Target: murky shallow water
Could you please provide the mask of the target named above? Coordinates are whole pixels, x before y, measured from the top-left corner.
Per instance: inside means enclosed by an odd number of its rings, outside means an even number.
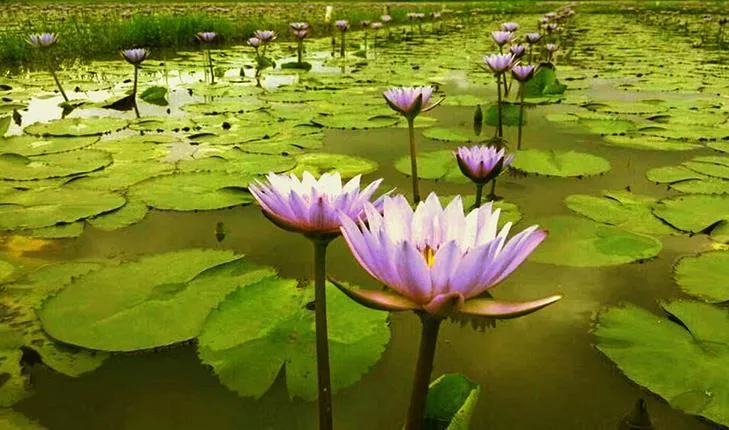
[[[644,396],[657,429],[694,430],[716,427],[672,409],[664,401],[633,384],[593,346],[594,338],[590,333],[594,314],[605,306],[628,302],[658,312],[658,301],[682,296],[670,275],[675,257],[711,248],[706,237],[665,236],[660,257],[643,263],[603,268],[575,268],[527,262],[496,290],[498,297],[538,298],[558,291],[566,296],[559,304],[525,318],[499,323],[496,328],[480,332],[448,322],[442,328],[433,375],[462,372],[482,387],[472,424],[472,429],[616,429],[637,398]],[[113,356],[98,370],[73,379],[35,365],[31,370],[35,395],[13,407],[53,430],[90,429],[313,429],[316,421],[316,403],[288,399],[282,374],[261,400],[241,398],[220,384],[215,375],[200,363],[193,345],[187,344],[153,352]],[[310,243],[303,238],[277,229],[253,205],[226,210],[192,213],[152,211],[142,222],[113,233],[88,228],[80,238],[60,241],[48,251],[33,253],[32,257],[60,261],[89,258],[125,258],[192,247],[235,250],[255,262],[273,266],[286,278],[310,278],[312,270]],[[599,136],[560,129],[543,117],[547,114],[566,111],[567,106],[545,105],[531,110],[524,137],[526,148],[576,149],[609,159],[613,169],[605,175],[580,179],[501,176],[497,192],[519,207],[524,216],[520,228],[544,216],[570,213],[563,203],[565,196],[626,188],[643,195],[665,196],[666,188],[646,181],[645,172],[651,168],[676,164],[688,158],[683,152],[646,152],[603,145]],[[406,411],[421,326],[413,314],[396,314],[391,317],[392,338],[380,362],[356,384],[334,395],[335,422],[340,429],[398,429]],[[386,185],[408,190],[410,180],[393,169],[394,161],[406,154],[404,128],[348,131],[326,130],[324,151],[351,154],[377,161],[381,168],[366,180],[384,177]],[[329,273],[337,278],[368,286],[374,285],[338,239],[328,253]],[[443,127],[471,124],[472,108],[443,106],[432,113]],[[471,186],[421,180],[422,192],[436,191],[442,195],[473,192]],[[60,116],[53,106],[57,98],[32,103],[26,121]],[[483,88],[463,88],[462,82],[451,81],[442,88],[448,95],[471,93],[492,99],[493,93]],[[630,96],[607,85],[594,84],[590,93],[616,100]],[[457,145],[419,138],[420,151],[453,148]],[[215,239],[215,226],[220,221],[227,225],[228,235],[221,243]],[[171,101],[176,107],[188,98],[183,91],[174,92]],[[488,47],[474,42],[474,60]],[[711,154],[709,149],[691,152],[691,156]],[[515,129],[509,128],[507,138],[515,140]],[[172,115],[183,114],[173,107]]]

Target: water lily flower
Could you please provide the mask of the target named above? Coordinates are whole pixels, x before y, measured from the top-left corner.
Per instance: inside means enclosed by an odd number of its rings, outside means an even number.
[[[342,32],[344,32],[348,30],[349,28],[349,22],[345,20],[340,20],[335,22],[335,26]]]
[[[383,93],[385,99],[390,107],[404,116],[409,119],[413,119],[422,112],[428,112],[440,104],[444,100],[441,100],[431,105],[427,105],[433,93],[433,87],[404,87],[402,88],[391,88]]]
[[[277,36],[275,32],[270,30],[257,30],[255,33],[255,37],[259,39],[262,44],[267,44],[271,42],[277,38]]]
[[[482,145],[484,146],[460,147],[454,152],[459,167],[462,173],[472,181],[478,184],[484,184],[490,181],[500,174],[513,160],[514,154],[506,154],[506,149]]]
[[[371,21],[367,20],[364,20],[360,21],[360,26],[365,29],[369,28],[371,23]]]
[[[510,53],[505,54],[494,54],[487,56],[483,57],[483,61],[486,66],[496,75],[500,75],[506,72],[511,68],[514,61],[514,56]]]
[[[298,40],[301,40],[306,38],[307,36],[308,38],[309,32],[306,30],[298,30],[293,32],[294,37]]]
[[[539,41],[543,38],[542,34],[537,32],[532,32],[534,33],[529,33],[525,34],[525,40],[527,44],[531,45],[539,43]]]
[[[295,32],[298,31],[304,31],[309,29],[309,24],[305,22],[291,22],[290,25],[291,30]]]
[[[199,32],[197,33],[196,34],[196,38],[200,41],[204,43],[212,43],[217,37],[217,33],[213,32]]]
[[[386,14],[387,15],[383,15],[380,17],[380,21],[386,24],[392,21],[392,17],[391,16]]]
[[[252,37],[247,40],[247,44],[257,50],[262,44],[261,40],[259,38],[255,37]]]
[[[40,34],[30,34],[26,40],[26,42],[35,48],[46,48],[55,45],[58,41],[59,33],[42,33]]]
[[[533,75],[535,71],[535,66],[531,65],[525,65],[517,64],[512,67],[511,71],[512,77],[516,80],[520,82],[525,82],[529,80]]]
[[[139,66],[150,54],[149,50],[142,48],[138,48],[134,49],[129,49],[120,51],[121,56],[129,63],[135,66]]]
[[[526,51],[526,47],[522,45],[512,45],[510,48],[510,52],[513,56],[515,60],[520,58],[524,55]]]
[[[507,22],[501,24],[500,29],[503,31],[510,32],[514,32],[519,28],[519,24],[514,22]]]
[[[514,39],[514,34],[510,32],[506,31],[492,31],[491,36],[492,40],[500,47],[502,47],[508,43],[511,43]]]
[[[373,22],[370,24],[370,28],[374,30],[378,30],[384,27],[382,22],[375,21],[377,22]]]
[[[547,25],[546,23],[545,30],[548,32],[546,33],[551,33],[555,31],[558,27],[558,24],[554,23],[548,23]]]
[[[559,46],[555,44],[548,44],[544,46],[548,54],[548,58],[547,61],[551,63],[553,55],[559,48]]]

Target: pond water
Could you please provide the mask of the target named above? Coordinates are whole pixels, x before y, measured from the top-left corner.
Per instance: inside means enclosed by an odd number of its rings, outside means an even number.
[[[496,192],[520,211],[519,229],[542,221],[552,232],[546,241],[558,244],[529,260],[494,291],[500,298],[536,298],[555,293],[564,294],[562,302],[524,318],[501,322],[483,332],[448,321],[441,331],[433,375],[460,372],[482,387],[471,429],[617,429],[638,398],[645,398],[656,429],[711,429],[718,425],[684,413],[632,381],[595,346],[596,314],[627,302],[662,316],[661,302],[687,296],[673,280],[673,264],[681,256],[722,248],[721,241],[672,229],[669,234],[653,234],[663,247],[657,256],[641,255],[642,249],[628,251],[630,263],[591,264],[591,257],[593,236],[564,239],[560,227],[549,228],[556,216],[568,216],[567,225],[587,219],[568,209],[564,198],[578,194],[600,197],[602,190],[621,190],[661,199],[679,193],[645,178],[650,169],[678,165],[694,157],[719,155],[690,124],[704,122],[707,110],[726,119],[726,66],[721,65],[721,53],[693,49],[687,37],[636,22],[634,17],[614,15],[579,15],[569,33],[573,46],[556,57],[557,77],[568,86],[564,95],[549,97],[528,109],[523,146],[529,150],[582,152],[607,159],[611,170],[601,174],[568,177],[507,173],[498,178]],[[426,115],[438,121],[416,131],[420,153],[454,149],[462,143],[426,138],[432,126],[455,131],[474,142],[490,138],[494,128],[487,125],[478,139],[471,130],[475,102],[464,95],[480,98],[485,110],[496,98],[493,76],[479,69],[480,57],[495,51],[487,33],[502,21],[494,17],[477,17],[440,35],[414,35],[411,42],[389,43],[370,50],[368,62],[350,54],[343,76],[339,59],[329,59],[328,39],[307,42],[315,68],[309,73],[263,71],[264,93],[252,86],[251,53],[244,47],[212,51],[219,73],[217,86],[206,85],[202,53],[156,54],[142,67],[140,90],[153,85],[169,87],[168,108],[140,102],[141,119],[157,117],[197,122],[191,131],[178,130],[163,119],[158,124],[170,141],[104,146],[104,142],[140,134],[130,129],[106,135],[90,148],[111,151],[114,164],[133,163],[132,169],[149,169],[151,163],[178,163],[178,172],[237,172],[232,146],[197,137],[207,132],[223,136],[222,122],[231,121],[231,131],[247,137],[263,153],[266,141],[283,148],[288,140],[317,141],[304,148],[275,149],[297,157],[307,151],[350,155],[377,162],[376,172],[365,166],[365,183],[383,177],[384,188],[409,193],[410,179],[395,168],[396,161],[407,155],[407,130],[400,126],[360,125],[376,115],[391,115],[379,94],[390,86],[437,83],[447,102]],[[202,364],[195,340],[151,350],[110,355],[98,368],[73,377],[39,363],[27,368],[32,393],[11,407],[50,429],[315,429],[316,402],[288,398],[285,370],[259,399],[239,396],[220,381],[211,367]],[[16,266],[15,278],[51,262],[95,261],[109,264],[148,255],[195,248],[235,251],[255,263],[274,267],[283,278],[310,279],[313,272],[311,244],[301,236],[275,228],[255,204],[205,211],[204,194],[218,191],[204,185],[187,200],[188,187],[170,202],[135,184],[166,170],[129,180],[128,173],[111,178],[132,186],[104,187],[132,200],[140,198],[152,209],[111,232],[86,224],[78,237],[55,239],[20,239],[30,234],[21,222],[4,236],[4,259]],[[399,429],[407,409],[421,326],[412,313],[390,315],[390,340],[373,367],[334,395],[335,425],[343,429]],[[121,97],[130,86],[131,68],[121,62],[96,61],[80,70],[60,73],[69,85],[94,89],[71,97],[99,102]],[[54,88],[43,72],[8,77],[4,81],[29,95],[21,126],[12,124],[7,135],[19,134],[32,123],[61,119],[60,97],[43,90]],[[645,150],[607,140],[614,130],[640,141],[656,139],[657,114],[668,112],[689,129],[667,128],[681,145],[693,145],[689,151]],[[357,264],[340,238],[328,250],[328,273],[337,279],[372,288],[376,285]],[[246,103],[263,103],[285,122],[263,121],[259,111],[241,113],[220,102],[240,100],[220,88],[238,90]],[[421,180],[422,193],[473,194],[471,183]],[[87,105],[75,109],[67,118],[118,117],[139,125],[131,111],[120,112]],[[323,119],[324,128],[294,127],[324,113],[358,120],[355,130]],[[64,180],[42,179],[27,187],[83,187],[83,179],[67,182],[68,174]],[[281,63],[291,59],[291,49],[282,43],[270,54]],[[242,176],[250,177],[251,164],[270,163],[282,171],[280,160],[249,159]],[[230,112],[213,116],[215,109],[186,110],[191,103],[206,104]],[[539,16],[508,17],[531,29]],[[725,131],[726,136],[709,136],[716,143],[729,136],[729,128],[724,123],[705,127]],[[304,89],[332,95],[306,102]],[[192,164],[212,155],[221,157],[199,169]],[[506,140],[516,142],[516,127],[506,127]],[[285,134],[263,140],[267,128]],[[9,180],[3,182],[3,198],[21,191],[6,191]],[[179,205],[181,210],[158,210],[168,204]],[[679,87],[680,91],[661,91],[660,85]],[[79,309],[99,305],[80,301]],[[216,238],[222,222],[226,234]],[[103,165],[91,176],[105,174]],[[340,167],[331,161],[323,170]],[[604,118],[612,110],[620,117]],[[253,374],[260,364],[250,362]]]

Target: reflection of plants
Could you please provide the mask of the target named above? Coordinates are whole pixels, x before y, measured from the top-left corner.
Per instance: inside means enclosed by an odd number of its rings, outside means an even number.
[[[29,35],[26,41],[34,48],[41,49],[46,49],[55,45],[58,40],[58,33],[43,33],[41,34],[33,34]],[[70,101],[62,87],[55,71],[55,61],[49,58],[48,63],[48,69],[65,102]]]

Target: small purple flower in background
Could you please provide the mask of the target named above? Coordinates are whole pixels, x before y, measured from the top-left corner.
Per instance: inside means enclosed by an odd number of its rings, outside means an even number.
[[[304,31],[309,29],[309,24],[305,22],[293,22],[289,24],[292,31]]]
[[[271,42],[277,38],[277,36],[275,32],[270,30],[257,30],[254,35],[255,37],[259,39],[262,44],[267,44]]]
[[[433,87],[404,87],[402,88],[393,88],[389,89],[383,93],[385,99],[390,107],[401,114],[408,119],[413,119],[422,112],[430,111],[441,103],[442,99],[431,105],[427,105],[432,95],[433,91]]]
[[[345,20],[340,20],[335,22],[335,26],[342,32],[344,32],[348,30],[349,28],[349,22]]]
[[[26,42],[35,48],[46,48],[55,45],[58,41],[58,33],[42,33],[40,34],[30,34],[26,40]]]
[[[510,32],[514,32],[519,29],[519,24],[514,22],[507,22],[502,24],[501,23],[500,29],[503,31]]]
[[[525,40],[527,44],[531,45],[539,43],[542,38],[542,34],[541,33],[533,32],[534,33],[529,33],[525,34]]]
[[[544,15],[544,18],[547,18],[549,20],[556,18],[557,14],[554,12],[549,12]]]
[[[380,18],[380,20],[381,22],[386,24],[392,21],[392,17],[389,15],[382,15]]]
[[[364,29],[366,29],[370,27],[371,21],[367,20],[364,20],[360,21],[360,26]]]
[[[550,62],[552,61],[553,55],[559,48],[559,46],[555,44],[548,44],[544,46],[548,54],[548,58],[547,61]]]
[[[492,31],[491,36],[492,40],[498,45],[496,46],[502,47],[508,43],[511,43],[514,39],[514,34],[510,32],[506,31]]]
[[[196,32],[196,37],[200,42],[207,43],[211,43],[216,40],[217,36],[217,33],[213,32],[198,32],[197,34]]]
[[[529,80],[533,75],[535,71],[535,66],[531,65],[523,65],[517,64],[512,67],[511,72],[512,77],[516,80],[520,82],[525,82]]]
[[[545,30],[548,32],[546,33],[551,33],[555,31],[558,27],[558,24],[554,23],[548,23],[547,25],[546,23]]]
[[[513,56],[515,61],[516,60],[520,58],[524,55],[526,51],[526,47],[522,45],[512,45],[510,48],[510,52]]]
[[[262,44],[261,40],[259,38],[255,37],[252,37],[247,40],[247,44],[257,50]]]
[[[377,22],[373,22],[370,24],[370,28],[374,30],[378,30],[384,27],[382,22],[379,22],[375,21]]]
[[[536,70],[536,67],[530,64],[528,65],[523,65],[517,64],[512,67],[511,72],[512,78],[520,83],[519,94],[519,98],[520,102],[519,109],[517,148],[519,151],[522,147],[522,135],[524,112],[525,83],[533,77]]]
[[[511,67],[514,60],[514,56],[510,53],[505,54],[494,54],[487,56],[483,57],[483,62],[495,75],[500,75],[508,71]]]
[[[306,38],[307,36],[308,38],[309,32],[306,30],[298,30],[293,32],[294,37],[298,40],[301,40]]]
[[[147,59],[150,53],[147,49],[141,48],[134,49],[129,49],[120,51],[121,56],[129,63],[135,66],[139,66],[145,59]]]

